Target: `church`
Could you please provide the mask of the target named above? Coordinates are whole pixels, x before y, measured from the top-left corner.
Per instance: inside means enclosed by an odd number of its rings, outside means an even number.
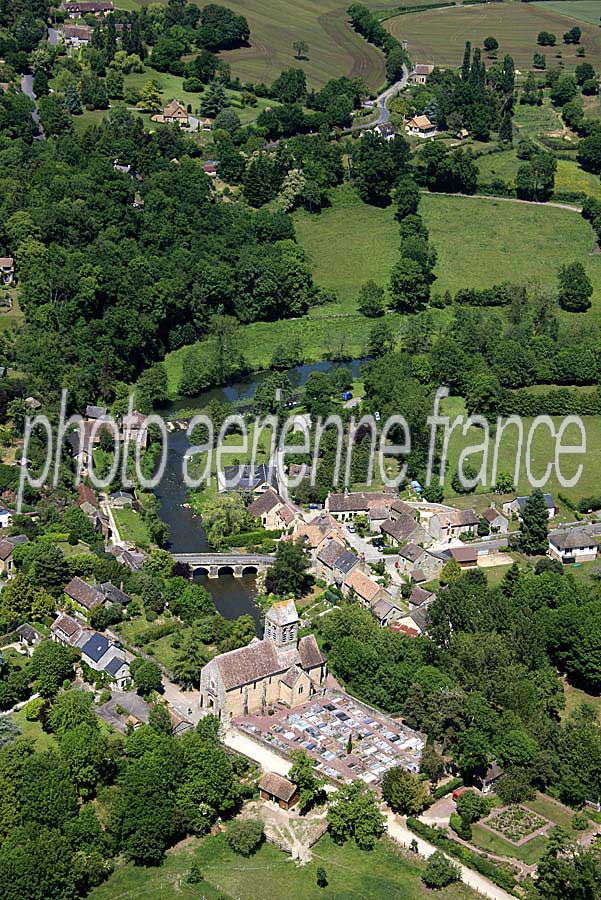
[[[291,708],[307,702],[312,696],[325,690],[327,673],[326,657],[321,652],[313,635],[298,638],[299,617],[293,600],[274,603],[266,615],[264,639],[254,638],[248,646],[217,656],[202,668],[200,683],[200,707],[227,721],[240,716],[266,711],[268,707],[279,702]]]

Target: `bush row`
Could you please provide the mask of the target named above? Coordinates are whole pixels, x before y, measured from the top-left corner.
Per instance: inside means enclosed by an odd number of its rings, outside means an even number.
[[[499,887],[514,894],[517,881],[507,870],[502,868],[487,858],[478,855],[452,839],[448,835],[437,828],[428,826],[413,817],[407,817],[407,825],[412,831],[444,852],[458,859],[465,865],[477,871],[484,876],[488,878]]]

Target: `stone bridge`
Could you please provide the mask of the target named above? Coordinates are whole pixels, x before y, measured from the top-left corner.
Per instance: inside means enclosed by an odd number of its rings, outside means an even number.
[[[188,565],[193,573],[203,571],[211,578],[217,578],[223,574],[232,574],[236,577],[241,577],[246,574],[256,574],[265,572],[274,562],[275,556],[260,554],[212,553],[182,553],[173,555],[174,561]]]

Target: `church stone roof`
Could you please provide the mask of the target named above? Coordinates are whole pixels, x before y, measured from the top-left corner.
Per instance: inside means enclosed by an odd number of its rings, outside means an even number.
[[[282,665],[273,642],[269,640],[254,641],[245,647],[231,651],[215,658],[226,690],[230,690],[281,672],[286,670],[290,664]]]
[[[309,669],[320,665],[326,662],[326,658],[319,648],[316,640],[314,634],[309,634],[300,639],[298,645],[298,649],[300,656],[301,664],[304,669]]]

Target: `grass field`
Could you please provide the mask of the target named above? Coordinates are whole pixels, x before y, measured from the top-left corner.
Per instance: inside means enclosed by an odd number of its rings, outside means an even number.
[[[598,0],[543,0],[545,1],[537,4],[540,7],[552,11],[561,15],[580,20],[580,21],[597,25],[599,24],[601,13]]]
[[[583,703],[587,703],[594,706],[597,712],[597,717],[601,717],[601,697],[589,694],[564,680],[564,685],[565,707],[561,718],[566,718],[579,706]]]
[[[11,288],[8,292],[12,299],[12,305],[10,309],[0,311],[0,332],[4,332],[16,328],[23,322],[24,318],[23,314],[20,308],[17,290]]]
[[[362,203],[351,188],[346,185],[333,194],[331,207],[316,216],[300,211],[294,216],[298,240],[305,250],[317,284],[337,292],[338,302],[312,309],[310,317],[267,323],[255,323],[241,328],[241,342],[245,356],[254,369],[268,368],[275,347],[297,338],[302,342],[306,362],[315,361],[333,355],[357,357],[365,355],[373,321],[356,313],[357,296],[361,285],[370,278],[386,287],[391,268],[398,257],[398,227],[394,219],[394,207],[379,209]],[[583,262],[595,288],[591,315],[601,312],[601,255],[591,255],[592,233],[589,225],[576,213],[552,207],[532,206],[489,199],[465,198],[428,194],[423,196],[420,209],[429,228],[432,241],[438,252],[436,291],[455,291],[462,287],[482,287],[509,279],[553,287],[558,265],[577,259]],[[180,348],[166,356],[170,396],[176,396],[187,348]],[[388,319],[394,327],[399,325],[401,316],[389,313]]]
[[[330,0],[304,0],[294,3],[289,0],[231,0],[228,5],[238,13],[246,16],[251,29],[250,46],[222,53],[223,58],[231,65],[233,74],[245,81],[261,81],[270,84],[282,70],[294,66],[304,68],[309,85],[317,88],[331,78],[343,75],[363,78],[370,89],[375,90],[385,83],[385,60],[381,51],[369,44],[349,26],[346,15],[346,4],[338,4]],[[300,39],[309,45],[308,59],[297,60],[291,43]],[[388,5],[369,0],[367,6],[384,6]],[[393,7],[399,3],[389,3]]]
[[[113,514],[122,540],[126,542],[133,542],[138,546],[143,548],[149,546],[150,540],[148,531],[139,513],[131,508],[125,507],[122,509],[114,509]]]
[[[405,900],[424,900],[433,894],[422,885],[419,876],[424,864],[416,857],[398,853],[391,841],[382,840],[372,852],[359,851],[353,842],[339,848],[327,835],[315,845],[311,862],[299,867],[285,854],[269,844],[264,844],[256,854],[247,860],[228,849],[224,835],[201,841],[191,839],[169,853],[165,862],[160,868],[138,868],[128,865],[117,870],[106,883],[92,891],[89,900],[159,900],[176,896],[184,900],[203,897],[209,900],[220,898],[239,898],[246,900],[323,900],[387,900],[391,897],[401,897]],[[468,900],[476,895],[464,885],[454,885],[436,892],[438,900]],[[194,860],[199,862],[205,878],[201,884],[188,885],[185,878]],[[326,889],[319,888],[316,883],[316,872],[319,865],[325,868],[328,881]]]
[[[544,285],[553,285],[557,267],[567,261],[577,259],[583,262],[596,288],[594,302],[597,310],[601,310],[601,258],[590,255],[593,238],[591,229],[581,217],[571,211],[488,199],[467,198],[425,194],[422,198],[420,210],[430,230],[430,236],[438,254],[434,291],[456,290],[462,287],[483,287],[510,278],[518,282],[538,280]],[[394,219],[394,206],[383,210],[362,203],[350,187],[345,186],[334,195],[331,208],[325,210],[317,217],[301,212],[295,216],[298,240],[305,249],[312,264],[316,283],[338,292],[343,310],[355,310],[358,291],[362,283],[371,278],[385,286],[391,268],[398,257],[398,227]],[[507,268],[511,258],[511,273]]]
[[[43,730],[39,721],[28,721],[25,716],[25,707],[10,716],[11,720],[17,724],[21,730],[23,736],[30,738],[35,741],[36,750],[43,751],[56,748],[57,744],[55,736],[47,733]]]
[[[559,113],[552,105],[547,95],[540,107],[519,103],[515,104],[514,125],[520,134],[526,137],[534,138],[538,135],[553,133],[562,134],[565,129]]]
[[[545,489],[557,496],[560,491],[570,498],[576,499],[594,495],[598,489],[598,474],[601,464],[601,417],[582,417],[586,433],[586,454],[561,458],[561,472],[564,479],[568,479],[575,474],[580,464],[584,466],[577,484],[571,488],[561,487],[554,468]],[[539,427],[533,434],[531,450],[531,469],[534,477],[541,478],[549,462],[553,463],[555,442],[551,441],[548,430]],[[483,429],[470,428],[465,436],[458,427],[450,437],[447,469],[448,475],[446,480],[450,479],[456,470],[459,456],[463,449],[481,444],[483,440]],[[514,475],[518,446],[517,427],[510,427],[504,432],[499,442],[498,465],[496,471]],[[524,437],[520,459],[519,477],[516,486],[517,493],[524,495],[531,492],[525,462],[528,433],[533,419],[523,418]],[[443,403],[442,410],[453,420],[455,416],[466,414],[462,398],[451,397]],[[565,446],[571,442],[578,443],[576,429],[571,426],[565,431],[562,441]],[[494,436],[491,440],[487,469],[489,486],[493,462]],[[483,459],[482,453],[474,453],[471,459],[475,468],[479,470]],[[557,428],[562,419],[556,418],[554,422]],[[477,488],[477,492],[486,488]]]
[[[519,69],[531,68],[534,51],[545,52],[548,67],[556,62],[556,53],[561,52],[563,65],[570,70],[580,61],[576,54],[578,47],[562,45],[562,36],[573,24],[567,16],[551,10],[541,8],[541,4],[505,3],[435,10],[396,17],[386,21],[385,26],[396,38],[408,40],[410,53],[414,62],[428,62],[443,66],[460,66],[466,40],[472,41],[472,46],[481,46],[485,37],[492,35],[499,41],[498,59],[508,52]],[[581,44],[586,49],[586,58],[597,68],[601,62],[601,30],[581,19],[577,20],[582,30]],[[556,48],[539,48],[535,39],[542,29],[556,34],[558,41]],[[572,4],[566,2],[557,4],[563,8]]]
[[[582,192],[601,200],[601,179],[597,176],[582,169],[577,162],[558,158],[555,180],[555,191],[561,191]],[[515,186],[515,178],[518,168],[523,163],[517,158],[515,150],[509,150],[501,153],[495,153],[478,158],[476,162],[480,175],[480,182],[485,183],[489,182],[496,178],[500,178],[512,186]]]

